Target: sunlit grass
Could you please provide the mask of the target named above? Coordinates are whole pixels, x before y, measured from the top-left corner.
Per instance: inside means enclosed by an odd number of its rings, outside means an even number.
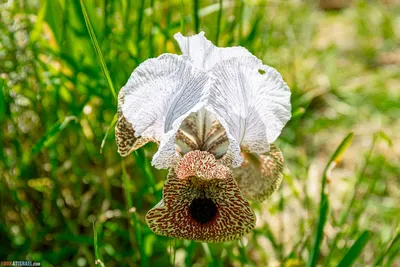
[[[0,5],[0,130],[0,242],[0,260],[39,260],[43,266],[94,266],[137,266],[158,265],[261,266],[335,266],[364,265],[393,266],[400,264],[399,188],[400,70],[394,58],[400,54],[399,6],[386,5],[379,1],[354,1],[350,7],[336,11],[322,11],[314,1],[195,1],[177,0],[173,1],[35,0],[31,1],[3,1]],[[280,190],[262,204],[253,204],[258,220],[256,229],[240,241],[217,244],[205,244],[156,236],[148,228],[144,220],[145,213],[161,199],[163,183],[167,173],[149,166],[157,145],[149,144],[124,160],[117,154],[113,131],[116,109],[115,96],[127,80],[133,69],[146,59],[166,52],[180,53],[172,34],[180,31],[189,35],[203,29],[207,37],[221,46],[243,45],[266,63],[278,69],[292,90],[293,116],[278,141],[285,157],[285,178]]]

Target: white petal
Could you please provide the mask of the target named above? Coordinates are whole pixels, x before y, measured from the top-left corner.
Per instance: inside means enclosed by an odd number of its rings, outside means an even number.
[[[151,163],[158,168],[168,168],[175,160],[177,155],[174,143],[176,133],[183,120],[192,112],[199,110],[205,103],[208,97],[208,92],[204,86],[208,78],[205,71],[194,68],[191,62],[187,57],[168,54],[164,54],[157,58],[146,60],[132,73],[127,83],[123,88],[125,96],[122,112],[127,121],[132,124],[135,131],[135,136],[138,137],[155,139],[160,141],[160,146]]]
[[[197,68],[202,68],[207,70],[211,68],[216,64],[222,61],[237,57],[247,56],[251,56],[251,53],[246,49],[242,47],[237,47],[221,48],[217,47],[210,41],[204,36],[204,32],[200,32],[199,34],[188,37],[184,36],[180,33],[175,34],[174,37],[177,41],[180,47],[183,54],[188,56],[192,59],[194,63]]]
[[[135,137],[135,132],[132,126],[126,119],[122,113],[122,108],[124,101],[125,96],[123,90],[120,90],[118,97],[118,120],[115,127],[115,133],[118,150],[121,156],[126,157],[132,152],[149,142],[154,142],[158,143],[158,140],[138,137]]]
[[[239,166],[243,160],[240,155],[240,147],[245,151],[262,154],[269,151],[269,144],[273,143],[280,134],[283,127],[291,117],[290,90],[280,75],[274,68],[264,65],[255,56],[250,57],[234,58],[217,64],[210,72],[210,96],[207,108],[215,114],[217,118],[226,130],[230,143],[227,154],[232,157],[232,165],[235,167]]]

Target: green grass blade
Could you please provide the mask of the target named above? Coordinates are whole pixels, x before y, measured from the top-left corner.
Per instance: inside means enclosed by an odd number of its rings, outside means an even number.
[[[150,34],[148,39],[149,55],[150,58],[154,57],[155,55],[154,40],[153,42],[154,36],[153,34]],[[153,28],[155,24],[155,12],[152,12],[151,17],[150,15],[151,21],[151,27]],[[157,0],[151,0],[150,3],[150,9],[153,10],[154,10],[155,6],[154,8],[155,2]]]
[[[55,15],[56,14],[60,14],[62,11],[59,1],[49,0],[47,0],[43,6],[45,6],[45,12],[44,17],[46,21],[52,30],[53,33],[56,41],[59,46],[61,45],[62,31],[62,21],[59,16]],[[42,19],[39,17],[43,15],[39,11],[37,23],[41,24],[40,20]],[[34,33],[33,40],[30,41],[35,42],[36,34],[37,33]],[[39,29],[37,30],[41,30],[43,29]]]
[[[322,242],[323,235],[323,231],[326,221],[329,206],[328,199],[325,194],[323,198],[321,201],[321,206],[319,212],[318,226],[314,235],[314,248],[311,255],[310,259],[308,263],[308,266],[313,266],[313,267],[317,265],[317,261],[320,253],[320,246]]]
[[[137,9],[137,29],[136,44],[137,54],[140,60],[140,51],[141,51],[140,47],[140,43],[142,39],[142,25],[144,12],[145,6],[145,0],[141,0],[140,2],[140,6]]]
[[[150,184],[151,188],[153,192],[152,193],[156,194],[156,198],[158,199],[162,198],[161,192],[158,192],[156,188],[156,181],[153,174],[151,169],[151,165],[148,159],[147,159],[143,148],[136,150],[134,153],[138,166],[142,166],[142,169]]]
[[[326,221],[329,204],[328,197],[325,191],[326,182],[328,177],[333,169],[341,160],[344,153],[350,145],[354,137],[354,133],[351,132],[346,136],[337,148],[330,158],[324,170],[322,178],[321,192],[319,213],[318,226],[315,232],[314,237],[314,246],[311,252],[309,261],[308,266],[312,267],[316,266],[319,257],[320,251],[320,246],[322,241],[323,235],[323,231]]]
[[[236,0],[235,3],[235,17],[238,33],[236,41],[237,44],[241,44],[242,40],[243,26],[243,21],[244,5],[244,1],[242,0]]]
[[[220,33],[221,23],[223,7],[223,0],[220,0],[219,3],[219,8],[217,22],[216,41],[215,39],[215,43],[217,47],[218,45],[219,37]]]
[[[211,264],[213,263],[213,260],[210,248],[208,243],[201,243],[202,246],[206,256],[208,263]]]
[[[395,250],[400,248],[400,230],[395,237],[391,240],[390,240],[388,244],[384,250],[378,258],[377,256],[377,260],[375,262],[374,266],[381,266],[385,257],[389,256],[391,253],[391,251],[395,251]]]
[[[36,19],[35,25],[30,35],[30,42],[33,43],[37,42],[39,40],[41,32],[42,32],[43,24],[47,9],[47,5],[48,1],[44,1],[44,2],[40,10]]]
[[[192,259],[194,252],[197,243],[196,243],[192,240],[188,240],[188,245],[185,247],[186,255],[184,262],[185,262],[185,266],[192,266]]]
[[[185,31],[184,26],[184,5],[183,0],[181,0],[180,5],[180,31],[184,36]]]
[[[129,231],[130,241],[134,248],[134,238],[136,242],[136,247],[139,248],[141,262],[141,266],[146,266],[148,260],[145,251],[146,246],[143,245],[144,235],[141,228],[141,224],[136,214],[136,209],[133,205],[133,202],[131,194],[129,190],[130,186],[130,182],[129,177],[126,170],[125,161],[123,160],[121,161],[122,175],[122,179],[126,204],[126,208],[128,209],[131,214],[130,222],[133,227],[135,233],[133,235],[132,231]]]
[[[94,241],[95,256],[96,258],[95,262],[96,266],[100,266],[103,267],[105,266],[103,262],[101,261],[99,252],[97,236],[97,229],[96,224],[93,220],[93,225]]]
[[[352,132],[350,132],[343,140],[334,153],[331,157],[327,164],[324,172],[326,173],[328,170],[332,168],[338,164],[341,160],[343,155],[347,149],[351,144],[354,137],[354,133]],[[334,166],[332,167],[332,164],[334,164]]]
[[[0,80],[0,89],[1,87],[0,94],[0,125],[3,125],[3,123],[5,119],[5,97],[4,86],[4,82],[1,78]]]
[[[4,82],[1,78],[0,81],[0,145],[3,146],[3,137],[5,130],[4,123],[5,119],[6,107],[5,93],[6,94],[4,90]],[[0,158],[5,164],[6,162],[6,161],[3,148],[1,148],[0,151]]]
[[[359,237],[349,250],[342,259],[338,265],[338,267],[345,267],[352,266],[355,261],[360,255],[363,249],[371,237],[372,233],[368,231],[364,231]]]
[[[117,97],[115,89],[112,81],[106,64],[101,50],[96,37],[92,26],[90,20],[83,2],[83,0],[80,0],[80,2],[82,13],[84,17],[85,22],[91,41],[101,66],[101,68],[105,77],[110,90],[115,100]]]
[[[377,138],[378,137],[374,137],[372,144],[366,157],[365,161],[361,170],[359,174],[358,175],[354,190],[353,189],[353,194],[347,207],[343,213],[341,214],[338,226],[343,226],[346,221],[349,214],[355,201],[358,190],[364,178],[366,171],[368,165],[369,165],[376,142]]]
[[[113,127],[116,123],[118,119],[118,114],[116,113],[113,118],[113,119],[108,127],[106,131],[106,133],[103,139],[102,140],[101,146],[100,149],[100,153],[102,153],[104,145],[105,145],[106,137],[107,139],[110,129],[114,128]]]
[[[247,253],[246,248],[244,245],[242,240],[240,240],[242,239],[238,240],[239,253],[241,263],[247,265],[248,263]]]
[[[63,122],[58,122],[53,125],[49,131],[36,142],[32,149],[32,155],[39,153],[42,149],[47,147],[51,145],[56,139],[58,135],[62,130],[66,128],[71,121],[77,121],[77,118],[74,116],[67,116],[64,120]]]
[[[200,26],[199,13],[199,0],[193,0],[193,11],[194,23],[194,27],[195,33],[199,33]]]
[[[291,120],[293,120],[298,118],[305,114],[306,110],[304,107],[300,107],[296,109],[292,114]]]

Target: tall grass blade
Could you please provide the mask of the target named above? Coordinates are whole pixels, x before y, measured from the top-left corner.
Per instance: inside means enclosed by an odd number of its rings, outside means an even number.
[[[43,24],[44,19],[46,14],[47,9],[47,5],[48,1],[44,1],[44,2],[40,10],[36,19],[35,25],[30,35],[30,42],[33,43],[37,42],[39,40],[41,32],[42,32]]]
[[[400,248],[400,231],[398,231],[395,237],[391,240],[390,240],[388,244],[384,250],[378,258],[377,256],[377,260],[375,262],[374,266],[382,266],[383,260],[393,252]]]
[[[117,97],[115,89],[106,64],[101,50],[96,37],[92,26],[87,12],[85,6],[83,2],[83,0],[80,0],[80,2],[82,13],[84,17],[85,22],[91,41],[101,66],[101,68],[105,77],[110,90],[115,100]]]
[[[353,194],[349,203],[346,209],[345,210],[341,215],[338,226],[342,226],[345,223],[355,201],[358,190],[364,178],[368,164],[369,165],[372,155],[372,153],[376,143],[378,137],[376,135],[373,139],[373,141],[365,160],[365,161],[361,170],[359,174],[358,175],[354,190],[353,189]]]
[[[337,266],[340,267],[345,267],[352,266],[357,258],[359,257],[363,249],[371,237],[372,233],[368,231],[364,231],[359,237],[349,250],[345,255]]]
[[[153,42],[154,35],[150,33],[148,41],[149,53],[149,57],[154,57],[154,40]],[[151,28],[153,28],[155,24],[155,10],[154,3],[155,5],[155,0],[151,0],[150,3],[150,9],[152,10],[151,17]]]
[[[126,207],[132,215],[131,216],[131,221],[130,221],[134,229],[135,233],[134,237],[136,242],[136,247],[138,247],[140,251],[141,259],[142,263],[146,261],[145,256],[146,258],[146,252],[145,254],[142,237],[142,232],[140,227],[140,223],[136,215],[136,209],[133,205],[133,202],[132,197],[129,190],[130,186],[129,176],[128,175],[126,171],[125,161],[123,159],[121,162],[122,175],[122,179],[126,204]],[[133,247],[134,240],[133,239],[132,233],[133,232],[129,231],[130,235],[130,241]]]
[[[199,0],[193,0],[193,11],[194,23],[194,27],[195,33],[198,33],[200,28],[199,11]]]
[[[0,80],[0,145],[3,146],[3,135],[5,131],[4,126],[5,116],[6,110],[6,104],[4,88],[4,82],[1,78]],[[4,148],[0,149],[0,158],[5,164],[6,162],[5,156],[4,154]]]
[[[329,205],[328,200],[328,199],[325,194],[323,198],[321,201],[321,206],[319,212],[318,226],[314,235],[314,248],[311,255],[308,266],[312,266],[313,267],[317,265],[318,258],[320,253],[320,246],[322,242],[324,226],[325,226],[328,210]]]
[[[236,0],[235,3],[235,19],[238,31],[237,42],[239,44],[241,44],[242,40],[243,26],[243,18],[244,4],[244,0]]]
[[[105,145],[106,137],[107,139],[110,129],[114,128],[113,127],[116,123],[118,119],[118,114],[116,113],[113,118],[113,119],[109,125],[106,131],[106,133],[102,140],[101,146],[100,149],[100,153],[102,153],[104,145]]]
[[[242,264],[245,263],[243,264],[248,264],[248,261],[246,247],[244,245],[242,240],[240,240],[242,239],[238,240],[238,244],[240,255],[240,260]]]
[[[135,151],[134,154],[136,158],[138,167],[139,166],[142,166],[142,169],[149,182],[154,194],[156,194],[157,199],[159,199],[163,196],[160,195],[161,192],[157,192],[156,187],[156,181],[152,172],[150,163],[148,159],[147,159],[143,148],[142,148]]]
[[[180,31],[183,35],[185,34],[184,19],[184,5],[183,0],[181,0],[180,5]]]
[[[53,33],[56,41],[59,46],[61,44],[62,32],[62,21],[59,16],[55,15],[56,14],[60,14],[62,10],[59,1],[49,0],[44,4],[46,9],[45,14],[45,19],[52,30]],[[39,21],[36,22],[40,24],[40,19],[41,14],[39,12]],[[30,41],[34,42],[36,37],[34,32],[34,39]]]
[[[223,7],[223,0],[220,0],[219,3],[219,8],[217,22],[216,41],[215,39],[215,43],[217,47],[218,45],[219,37],[220,33],[221,23]]]
[[[329,204],[328,197],[325,191],[326,184],[328,176],[336,165],[341,161],[343,155],[347,149],[350,145],[354,137],[354,133],[351,132],[346,136],[337,148],[330,158],[323,172],[321,189],[320,198],[319,217],[318,222],[318,226],[314,234],[314,246],[311,252],[310,257],[308,264],[309,267],[313,267],[317,265],[318,260],[320,252],[320,246],[322,241],[323,235],[323,231],[326,221]]]
[[[1,78],[0,81],[0,89],[1,87],[0,94],[0,125],[4,125],[2,124],[5,119],[5,97],[4,86],[4,82]]]
[[[202,246],[206,256],[208,263],[211,264],[213,263],[213,260],[210,248],[208,243],[201,243]]]
[[[137,10],[137,19],[138,17],[137,24],[137,35],[136,44],[137,54],[140,60],[140,51],[141,51],[140,47],[140,43],[142,39],[142,26],[144,11],[145,4],[145,0],[140,0],[140,4],[138,9]]]
[[[192,259],[193,255],[196,245],[196,243],[192,240],[188,240],[189,244],[187,245],[185,251],[186,249],[185,266],[191,266],[192,264]]]
[[[95,258],[95,265],[98,266],[104,267],[105,266],[103,262],[101,261],[99,251],[98,244],[97,233],[97,229],[96,224],[93,220],[93,226],[94,240]]]
[[[331,157],[327,164],[324,172],[326,173],[328,170],[332,168],[332,164],[335,164],[335,166],[341,161],[342,157],[347,149],[351,144],[354,137],[354,133],[352,132],[350,132],[343,140],[334,153]]]
[[[58,135],[62,130],[66,128],[71,121],[77,121],[77,118],[74,116],[67,116],[62,122],[58,122],[53,125],[47,133],[38,140],[35,144],[32,149],[32,156],[40,152],[42,149],[47,147],[51,145],[56,139]]]

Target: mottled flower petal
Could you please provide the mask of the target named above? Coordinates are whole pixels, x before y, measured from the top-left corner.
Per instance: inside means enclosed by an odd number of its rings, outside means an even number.
[[[183,155],[190,151],[198,150],[207,151],[212,154],[219,160],[226,153],[229,143],[225,130],[212,113],[202,108],[198,112],[190,114],[182,123],[178,131],[175,142],[176,142],[178,152]]]
[[[180,179],[184,179],[188,177],[196,176],[197,177],[205,180],[216,179],[224,179],[228,175],[229,169],[222,165],[218,163],[213,155],[204,151],[197,150],[186,154],[184,158],[178,162],[175,171],[176,176]]]
[[[240,238],[255,227],[255,216],[248,202],[243,197],[231,173],[227,167],[217,163],[213,155],[203,151],[194,151],[186,154],[182,160],[170,170],[167,181],[164,186],[163,197],[164,201],[148,212],[146,216],[146,221],[152,231],[157,234],[180,239],[188,239],[203,242],[222,242]]]
[[[245,151],[261,154],[269,151],[269,144],[273,143],[280,134],[283,127],[291,117],[290,90],[278,72],[274,68],[264,65],[255,56],[250,57],[234,58],[215,65],[210,72],[210,97],[207,105],[207,109],[215,114],[216,118],[224,127],[230,143],[227,154],[231,158],[233,167],[239,167],[243,160],[240,155],[240,147]]]
[[[123,88],[124,100],[121,110],[127,122],[131,124],[134,130],[134,136],[152,140],[159,140],[160,146],[153,158],[152,164],[159,168],[167,168],[173,164],[177,159],[177,154],[174,143],[176,134],[182,122],[189,114],[198,110],[204,105],[208,97],[208,91],[205,86],[208,77],[204,70],[197,69],[193,67],[191,62],[187,57],[168,54],[164,54],[159,57],[154,59],[148,59],[136,68],[131,75],[127,83]]]
[[[184,36],[180,33],[175,34],[174,37],[178,43],[180,47],[183,54],[189,56],[193,61],[196,67],[205,69],[207,70],[212,68],[216,64],[224,60],[236,57],[251,56],[251,53],[246,49],[242,47],[233,47],[223,48],[217,47],[204,37],[204,32],[200,32],[199,34],[188,37]]]
[[[262,202],[278,189],[283,179],[283,157],[281,151],[275,144],[270,144],[270,151],[262,155],[258,155],[253,153],[244,153],[244,161],[241,167],[232,169],[232,171],[242,193],[248,199],[254,201]]]
[[[118,97],[118,120],[115,129],[116,140],[118,151],[121,156],[128,156],[130,153],[144,145],[148,142],[152,141],[158,143],[158,141],[154,139],[148,138],[135,137],[134,133],[135,133],[133,128],[131,124],[126,120],[122,113],[121,108],[124,102],[124,97],[123,90],[120,90]]]

